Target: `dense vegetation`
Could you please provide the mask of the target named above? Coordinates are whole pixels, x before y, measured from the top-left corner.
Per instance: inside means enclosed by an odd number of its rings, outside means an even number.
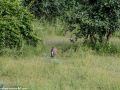
[[[5,1],[0,1],[0,11],[1,9],[0,17],[1,21],[0,22],[0,29],[1,27],[0,36],[0,48],[11,48],[9,49],[15,48],[19,49],[23,47],[23,44],[34,45],[32,46],[37,46],[37,42],[39,37],[44,36],[44,35],[37,33],[40,32],[40,31],[36,31],[36,36],[34,33],[31,22],[32,22],[33,18],[32,14],[34,14],[37,18],[38,19],[45,18],[39,21],[44,24],[46,21],[51,23],[51,26],[53,23],[53,27],[57,28],[56,32],[60,34],[63,32],[69,31],[75,39],[76,40],[79,38],[83,38],[86,44],[96,48],[97,51],[101,51],[99,50],[106,47],[106,52],[107,50],[109,51],[111,47],[108,43],[109,40],[113,33],[119,30],[119,19],[120,15],[119,13],[120,7],[120,3],[119,1],[109,0],[94,0],[96,1],[90,0],[80,0],[82,1],[76,0],[26,0],[3,0]],[[59,27],[56,21],[54,22],[50,22],[53,20],[57,20],[61,21],[62,24],[58,23],[63,26],[59,32]],[[116,47],[115,49],[113,49],[115,52],[118,51]],[[41,32],[43,32],[46,30],[42,30]],[[51,30],[51,31],[55,32],[52,30]],[[35,37],[39,36],[38,37],[38,38]]]
[[[24,5],[29,7],[30,10],[38,17],[45,17],[48,19],[54,18],[60,16],[68,23],[68,27],[67,31],[69,31],[73,33],[76,37],[77,38],[83,37],[88,43],[88,41],[91,43],[95,45],[98,42],[102,43],[106,43],[114,32],[118,30],[119,23],[118,22],[120,14],[119,13],[120,7],[120,3],[119,1],[111,0],[74,0],[69,0],[71,1],[65,0],[25,0]]]
[[[23,2],[25,6],[27,6],[31,11],[32,12],[38,17],[43,17],[43,16],[47,18],[47,19],[50,18],[62,15],[64,11],[63,9],[64,9],[62,5],[65,0],[24,0],[24,2]]]
[[[70,29],[71,27],[74,28],[70,31],[73,31],[76,37],[83,37],[88,41],[93,44],[96,45],[97,42],[103,43],[108,41],[111,36],[114,32],[118,30],[119,26],[119,15],[120,5],[119,1],[109,0],[88,0],[90,1],[83,3],[85,4],[79,4],[78,7],[73,13],[70,17],[70,20],[68,21],[70,25]],[[76,30],[73,29],[78,29]]]
[[[37,39],[34,36],[31,24],[32,18],[32,14],[30,14],[30,13],[26,8],[22,6],[20,2],[17,0],[0,0],[0,49],[7,48],[11,48],[9,49],[15,48],[20,49],[22,46],[24,42],[25,42],[30,45],[34,45],[34,47],[37,43]]]

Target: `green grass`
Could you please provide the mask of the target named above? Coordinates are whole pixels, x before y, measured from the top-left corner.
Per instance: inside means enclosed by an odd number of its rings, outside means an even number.
[[[120,38],[120,31],[118,31],[114,33],[114,36]]]
[[[3,82],[6,87],[11,87],[20,86],[29,88],[31,90],[120,90],[120,57],[112,56],[103,56],[93,55],[89,53],[85,53],[86,55],[85,57],[81,55],[79,58],[58,58],[52,59],[49,57],[44,57],[34,56],[31,58],[32,57],[20,58],[0,57],[0,81]]]
[[[64,25],[60,27],[59,22],[55,24],[51,25],[51,24],[46,22],[42,23],[43,22],[34,21],[33,23],[33,27],[38,37],[43,39],[43,41],[44,47],[41,43],[35,48],[29,46],[25,46],[23,49],[22,56],[18,56],[10,50],[11,55],[6,55],[0,56],[0,82],[1,86],[2,84],[6,87],[19,87],[17,86],[28,88],[28,90],[120,90],[120,58],[119,54],[120,53],[111,55],[112,54],[101,54],[97,53],[89,48],[82,45],[81,43],[71,44],[69,40],[69,37],[64,37],[57,34],[59,31],[63,30]],[[52,46],[54,46],[58,48],[58,56],[54,58],[50,58],[50,50]],[[120,43],[120,42],[119,38],[114,37],[109,42],[119,49]],[[75,53],[74,50],[76,47],[77,47],[77,49]]]

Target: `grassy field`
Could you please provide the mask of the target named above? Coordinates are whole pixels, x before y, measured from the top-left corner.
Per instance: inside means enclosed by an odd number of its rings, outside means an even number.
[[[0,57],[0,87],[2,84],[6,87],[24,87],[29,89],[27,90],[120,90],[120,58],[119,54],[115,55],[103,55],[105,54],[100,55],[98,54],[94,51],[86,47],[79,47],[79,49],[75,54],[72,48],[64,52],[61,50],[66,48],[66,47],[71,45],[69,41],[68,37],[66,37],[55,35],[56,30],[62,31],[63,27],[60,28],[59,23],[55,25],[48,25],[50,24],[45,25],[37,22],[35,22],[33,26],[39,36],[44,37],[44,41],[45,47],[42,47],[42,51],[44,51],[45,52],[41,53],[39,47],[37,47],[37,54],[34,55],[34,49],[28,48],[26,50],[28,53],[28,55],[24,57],[20,57],[16,56],[17,57],[11,56],[7,56],[5,55]],[[51,47],[51,46],[55,46],[58,48],[59,54],[57,57],[53,58],[50,57],[50,53],[49,51]],[[120,46],[120,42],[119,38],[116,38],[116,37],[111,39],[111,43],[113,43],[119,47]],[[47,35],[49,36],[44,36]]]
[[[49,57],[41,57],[37,56],[24,58],[0,57],[0,79],[2,85],[2,83],[7,87],[15,87],[20,86],[29,88],[29,90],[120,90],[120,57],[112,56],[105,56],[91,55],[90,52],[79,56],[79,58],[72,57],[70,58],[57,58],[52,59]]]

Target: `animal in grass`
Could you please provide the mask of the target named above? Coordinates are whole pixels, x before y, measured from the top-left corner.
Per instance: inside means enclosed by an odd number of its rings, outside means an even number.
[[[78,38],[77,37],[73,38],[72,37],[69,39],[71,43],[75,43],[76,42]]]
[[[56,47],[52,47],[51,50],[51,57],[55,57],[57,54],[57,48]]]

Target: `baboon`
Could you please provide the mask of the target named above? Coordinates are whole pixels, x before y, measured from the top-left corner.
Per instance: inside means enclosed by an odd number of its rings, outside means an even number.
[[[51,50],[51,57],[55,57],[57,54],[57,48],[56,47],[52,47]]]

